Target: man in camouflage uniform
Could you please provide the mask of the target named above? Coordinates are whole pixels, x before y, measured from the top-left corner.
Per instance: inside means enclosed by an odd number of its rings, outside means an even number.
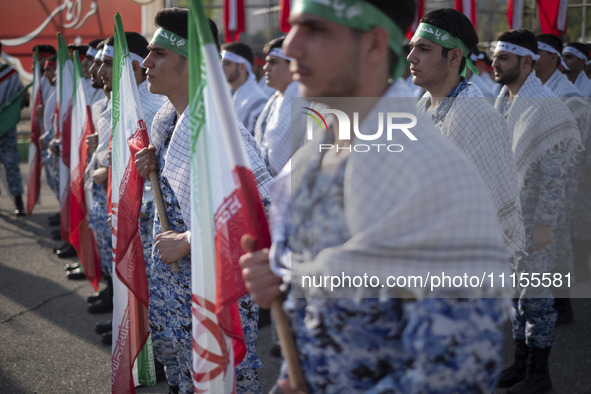
[[[148,47],[150,51],[143,64],[147,69],[148,88],[152,93],[165,95],[168,99],[153,119],[151,134],[151,144],[136,154],[135,164],[144,179],[149,180],[149,173],[154,170],[158,175],[160,189],[170,230],[163,232],[159,214],[154,218],[154,245],[152,251],[151,267],[147,270],[150,295],[150,325],[155,358],[164,365],[170,393],[193,393],[191,285],[191,270],[190,239],[191,223],[189,151],[190,147],[188,72],[188,9],[168,8],[159,11],[155,18],[155,24],[159,27]],[[255,369],[263,367],[256,353],[258,306],[248,294],[237,301],[247,349],[246,358],[235,368],[237,392],[242,393],[263,393]],[[264,166],[254,139],[243,126],[241,133],[261,194],[266,197],[265,186],[271,179]],[[178,262],[179,272],[174,274],[169,266],[174,261]],[[217,27],[210,21],[213,37],[217,37]]]
[[[464,152],[475,165],[489,189],[498,212],[499,225],[502,232],[509,258],[514,259],[522,253],[525,239],[521,209],[517,187],[517,176],[511,147],[512,141],[504,119],[484,97],[479,88],[473,82],[468,83],[461,73],[469,69],[477,70],[470,59],[469,48],[475,47],[478,41],[478,37],[469,19],[463,14],[453,9],[440,9],[429,13],[424,16],[410,44],[413,49],[407,58],[411,64],[411,73],[417,74],[413,79],[414,83],[427,91],[416,106],[420,113],[429,113],[434,124],[440,129],[441,133]],[[444,43],[438,38],[445,33],[450,37]],[[426,29],[435,29],[440,35],[428,33]]]
[[[569,81],[565,75],[561,73],[558,67],[563,62],[562,57],[563,46],[561,40],[558,36],[550,34],[537,35],[539,54],[540,58],[535,65],[536,76],[542,81],[543,85],[551,89],[567,106],[573,115],[577,123],[581,138],[583,152],[579,154],[577,159],[569,169],[566,181],[567,220],[563,223],[566,227],[557,234],[557,256],[555,271],[559,273],[575,275],[574,259],[574,247],[578,245],[576,237],[591,227],[591,192],[584,180],[585,174],[591,164],[590,150],[591,146],[591,108],[588,100],[578,88]],[[554,307],[558,313],[556,325],[566,324],[574,320],[573,312],[569,295],[569,287],[565,287],[552,289],[555,297]],[[575,276],[575,280],[580,280]]]
[[[538,44],[532,32],[523,29],[499,33],[493,64],[496,81],[504,85],[495,103],[495,107],[506,117],[508,126],[513,134],[513,148],[517,171],[526,238],[526,256],[517,261],[515,269],[519,285],[520,297],[515,302],[512,319],[515,344],[515,362],[501,373],[499,387],[509,387],[508,393],[540,393],[548,391],[552,386],[548,368],[548,358],[551,350],[556,313],[553,307],[554,300],[549,286],[524,282],[521,277],[528,279],[534,276],[552,275],[556,264],[557,241],[560,231],[564,231],[566,218],[565,192],[567,175],[580,143],[580,135],[574,118],[564,103],[548,88],[544,87],[532,71],[538,56]]]
[[[490,192],[469,160],[437,131],[429,119],[418,115],[412,131],[419,142],[411,144],[404,134],[386,137],[384,132],[375,143],[403,142],[404,154],[374,151],[369,154],[354,150],[352,139],[345,138],[346,128],[331,121],[325,129],[297,151],[275,179],[272,191],[272,224],[273,244],[270,250],[255,251],[246,236],[243,244],[249,252],[241,258],[245,283],[261,307],[268,307],[275,297],[281,297],[291,327],[303,374],[303,382],[287,381],[284,369],[278,383],[283,393],[299,393],[292,384],[309,393],[391,393],[492,392],[500,367],[502,300],[488,297],[497,291],[508,292],[498,287],[443,289],[435,294],[408,283],[398,288],[382,286],[304,286],[302,276],[374,275],[383,281],[395,272],[402,279],[410,275],[424,277],[429,272],[501,272],[509,268]],[[408,97],[404,82],[398,78],[404,73],[403,35],[414,19],[414,1],[347,0],[331,1],[297,0],[292,5],[292,28],[283,45],[284,54],[292,58],[291,67],[303,98],[329,98],[339,111],[352,110],[358,117],[360,130],[378,130],[378,114],[394,110],[409,114],[416,113],[415,100]],[[367,102],[365,97],[382,97]],[[329,151],[318,149],[329,144]]]
[[[22,196],[23,192],[22,179],[19,166],[20,160],[18,151],[16,126],[13,127],[0,137],[0,159],[5,168],[9,191],[13,197],[16,208],[14,212],[17,216],[25,216],[26,212],[23,203]],[[0,107],[9,102],[23,87],[18,72],[8,64],[0,63]],[[0,43],[0,52],[2,51],[2,47]],[[26,96],[26,91],[22,93]]]

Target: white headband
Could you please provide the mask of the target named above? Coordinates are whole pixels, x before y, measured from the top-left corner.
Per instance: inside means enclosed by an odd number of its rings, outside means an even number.
[[[252,66],[250,62],[248,60],[241,56],[235,53],[229,51],[223,50],[221,54],[222,58],[222,60],[227,60],[240,64],[245,64],[246,67],[249,74],[249,75],[252,74]]]
[[[567,46],[563,48],[563,53],[570,53],[580,59],[588,60],[588,56],[587,56],[583,53],[577,49],[571,46]]]
[[[102,55],[105,56],[114,57],[114,48],[113,46],[105,45],[103,47]]]
[[[99,61],[100,62],[102,58],[103,51],[102,47],[99,51],[98,49],[97,52],[94,58],[95,58],[95,61]]]
[[[92,57],[94,58],[98,52],[95,48],[89,46],[86,53],[86,56]]]
[[[539,60],[539,55],[534,54],[532,51],[521,46],[514,44],[501,41],[498,41],[495,48],[495,52],[500,51],[508,52],[520,56],[531,56],[534,61]]]
[[[102,55],[113,57],[114,55],[114,46],[104,45]],[[143,58],[135,53],[131,52],[130,53],[129,52],[130,56],[131,59],[136,61],[139,63],[140,67],[145,68],[143,65],[144,58]]]
[[[538,41],[538,49],[540,50],[544,50],[548,52],[556,54],[559,58],[561,62],[561,64],[564,68],[569,69],[563,61],[561,53],[551,46],[545,43]]]
[[[292,58],[285,56],[282,51],[279,47],[275,47],[268,52],[268,55],[275,56],[282,58],[288,61],[291,61],[292,59]]]

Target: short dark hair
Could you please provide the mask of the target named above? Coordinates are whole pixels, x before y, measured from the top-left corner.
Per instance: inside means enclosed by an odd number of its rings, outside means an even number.
[[[573,42],[566,45],[574,48],[578,50],[584,54],[587,58],[587,61],[589,58],[589,52],[586,44],[585,44],[578,42]]]
[[[537,55],[538,53],[538,47],[536,38],[533,32],[527,29],[516,29],[499,33],[497,37],[497,41],[502,41],[513,44],[518,45],[531,51]],[[535,65],[535,60],[532,59],[532,69]],[[520,62],[522,56],[518,56]]]
[[[69,50],[74,51],[78,51],[80,55],[81,54],[85,55],[88,49],[88,46],[86,45],[77,45],[71,44],[67,46]]]
[[[158,11],[155,17],[155,24],[157,27],[161,27],[174,33],[186,39],[188,38],[188,8],[172,7],[170,8],[165,8]],[[218,51],[220,50],[219,37],[219,31],[214,21],[208,18],[209,25]]]
[[[173,7],[171,8],[165,8],[158,11],[155,17],[155,23],[157,27],[161,27],[174,33],[186,39],[188,38],[188,8]]]
[[[536,37],[537,41],[540,42],[544,43],[550,46],[560,53],[561,54],[563,49],[563,45],[561,40],[557,35],[551,34],[541,34],[537,36]],[[559,66],[561,62],[560,58],[558,58],[556,63],[556,67],[558,67]]]
[[[502,41],[521,46],[531,51],[535,54],[538,54],[538,47],[536,38],[533,32],[529,30],[525,29],[515,29],[508,31],[502,32],[498,34],[497,39],[498,41]]]
[[[136,32],[125,32],[125,36],[129,51],[134,53],[144,58],[148,56],[149,50],[147,49],[148,43],[147,39],[142,35]],[[114,42],[114,36],[109,36],[105,41],[105,45],[113,46]]]
[[[251,47],[246,44],[239,42],[234,42],[230,43],[223,44],[221,48],[226,51],[231,52],[245,58],[253,67],[254,63],[254,56]]]
[[[56,55],[57,53],[56,49],[51,45],[46,44],[43,44],[39,45],[35,45],[37,46],[33,47],[33,51],[35,51],[36,47],[39,51],[39,53],[45,53],[53,55]]]
[[[91,40],[88,45],[90,47],[97,49],[98,44],[104,40],[103,38],[99,38],[97,39]]]
[[[264,57],[268,56],[269,53],[272,49],[277,48],[281,48],[285,39],[285,36],[280,36],[282,37],[275,38],[270,41],[266,43],[263,49],[263,53]]]
[[[454,9],[448,8],[443,8],[432,11],[423,16],[420,22],[430,24],[446,31],[455,37],[463,41],[469,50],[477,46],[478,42],[478,36],[471,22],[466,15]],[[462,58],[460,65],[459,72],[462,72],[466,64],[466,58]],[[447,58],[449,50],[448,48],[442,48],[442,57]],[[465,55],[469,57],[472,52]]]

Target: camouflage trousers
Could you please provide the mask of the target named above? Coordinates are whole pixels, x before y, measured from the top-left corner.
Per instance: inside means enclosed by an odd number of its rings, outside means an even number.
[[[155,210],[154,203],[153,201],[148,201],[142,204],[139,222],[141,240],[142,240],[144,258],[148,280],[150,279],[149,270],[151,266],[153,239],[153,226]]]
[[[95,232],[100,263],[102,272],[107,273],[112,277],[112,233],[110,225],[108,223],[107,200],[107,194],[103,191],[102,186],[93,183],[92,197],[93,196],[92,206],[89,213],[90,221],[90,228]]]
[[[17,137],[16,128],[13,128],[0,138],[0,159],[6,172],[6,176],[9,192],[13,197],[24,193],[21,174],[19,165],[20,161],[17,144]]]
[[[518,339],[525,340],[528,346],[543,348],[551,346],[553,341],[553,331],[557,316],[555,309],[553,307],[554,299],[550,288],[541,286],[537,287],[529,286],[530,287],[520,288],[519,299],[515,299],[511,318],[513,335],[514,339]],[[554,266],[555,254],[555,249],[552,245],[542,250],[532,252],[518,261],[516,267],[516,273],[540,273],[551,272]]]

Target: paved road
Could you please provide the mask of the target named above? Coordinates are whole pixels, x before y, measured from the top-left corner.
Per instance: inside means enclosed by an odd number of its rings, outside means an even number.
[[[99,336],[93,332],[95,322],[109,319],[110,315],[91,315],[87,313],[85,299],[92,289],[86,281],[69,281],[64,274],[64,262],[52,253],[51,248],[58,242],[51,239],[47,218],[58,211],[58,204],[46,185],[42,186],[41,204],[37,206],[32,216],[18,219],[11,214],[13,205],[6,193],[5,183],[0,182],[0,258],[0,394],[37,393],[110,393],[110,348],[101,344]],[[551,393],[591,394],[591,299],[578,299],[573,301],[577,322],[556,329],[555,345],[551,357],[551,372],[555,388]],[[265,366],[260,372],[263,387],[268,391],[277,375],[278,359],[269,356],[270,334],[268,326],[259,333],[259,353]],[[137,389],[141,393],[166,393],[166,385],[161,383],[157,386]],[[512,346],[509,340],[503,350],[506,363],[510,362]],[[510,337],[509,326],[505,325],[506,336]],[[591,286],[591,282],[585,282],[583,286]]]

